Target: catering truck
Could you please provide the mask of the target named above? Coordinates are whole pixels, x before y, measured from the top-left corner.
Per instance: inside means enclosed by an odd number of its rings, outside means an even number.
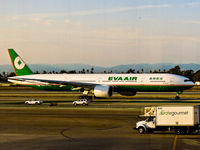
[[[145,107],[144,110],[144,115],[142,115],[142,117],[146,117],[147,119],[143,121],[140,121],[136,123],[136,128],[140,134],[147,132],[160,131],[174,131],[178,134],[185,133],[190,133],[199,131],[200,123],[200,106],[158,106],[154,107]]]

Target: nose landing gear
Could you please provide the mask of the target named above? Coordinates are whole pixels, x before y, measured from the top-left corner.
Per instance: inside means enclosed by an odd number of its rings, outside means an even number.
[[[178,100],[180,99],[180,96],[178,95],[182,94],[182,91],[178,91],[177,90],[175,99]]]

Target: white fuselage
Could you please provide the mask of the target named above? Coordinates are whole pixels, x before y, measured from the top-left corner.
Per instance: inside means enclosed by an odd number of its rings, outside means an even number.
[[[9,81],[14,83],[28,85],[32,85],[45,84],[44,82],[36,81],[34,80],[48,80],[65,81],[81,83],[96,84],[102,85],[117,86],[168,86],[194,86],[194,83],[187,78],[183,76],[171,74],[165,74],[159,73],[161,74],[36,74],[32,75],[18,76],[9,78]],[[16,79],[18,78],[29,79],[26,81],[27,80],[19,81],[13,80],[11,79]]]

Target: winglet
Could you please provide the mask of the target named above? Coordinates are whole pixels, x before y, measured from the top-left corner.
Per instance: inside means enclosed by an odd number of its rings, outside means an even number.
[[[30,70],[30,69],[25,63],[22,59],[14,50],[15,49],[8,49],[8,50],[12,63],[15,73],[17,76],[26,75],[30,75],[34,73]]]

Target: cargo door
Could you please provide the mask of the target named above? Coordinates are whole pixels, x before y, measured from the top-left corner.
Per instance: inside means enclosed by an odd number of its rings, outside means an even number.
[[[142,77],[140,82],[142,83],[140,84],[144,84],[144,77]]]
[[[200,108],[199,110],[200,106],[194,106],[194,124],[199,124],[200,122]]]
[[[199,123],[197,124],[200,124],[200,105],[196,106],[198,107],[198,115]]]

